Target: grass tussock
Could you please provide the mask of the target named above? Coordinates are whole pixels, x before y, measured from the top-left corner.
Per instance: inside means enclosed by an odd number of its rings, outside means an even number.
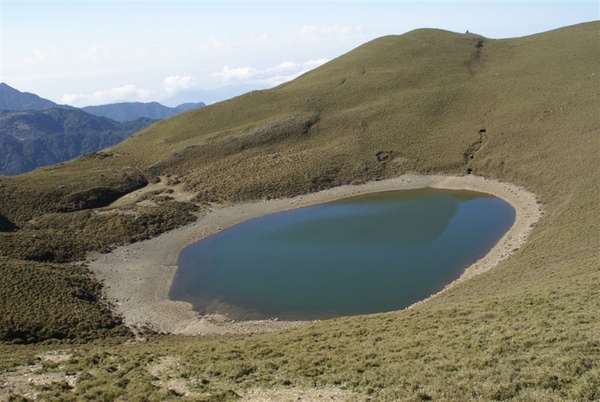
[[[236,201],[295,195],[338,185],[390,177],[406,172],[466,174],[470,172],[523,186],[537,195],[546,212],[523,247],[493,270],[472,279],[412,310],[361,317],[350,317],[316,323],[282,333],[212,338],[150,337],[147,343],[77,345],[65,369],[79,374],[75,388],[39,390],[45,399],[80,400],[166,400],[180,396],[195,400],[227,400],[257,389],[336,389],[376,401],[465,400],[599,400],[600,382],[600,270],[598,265],[600,214],[598,155],[600,148],[600,87],[598,21],[522,38],[493,40],[474,35],[425,30],[377,39],[295,80],[268,91],[258,91],[165,120],[102,153],[16,177],[0,178],[0,218],[2,266],[10,280],[0,283],[0,298],[13,313],[1,330],[28,334],[44,313],[91,335],[94,323],[106,322],[99,333],[113,331],[98,303],[73,296],[72,267],[26,260],[73,261],[90,251],[152,235],[188,221],[194,207],[170,203],[163,212],[148,215],[98,215],[88,209],[107,205],[111,200],[164,176],[174,177],[196,196],[195,203]],[[0,352],[14,363],[30,360],[32,347],[2,346]],[[32,279],[51,282],[53,290],[41,292],[26,285]],[[90,308],[89,320],[73,316],[81,304]],[[166,362],[177,362],[155,371],[151,369]],[[38,330],[40,340],[54,336]],[[45,241],[31,241],[33,233]]]
[[[88,341],[98,338],[121,336],[126,336],[127,332],[120,324],[120,320],[113,315],[101,298],[101,287],[91,277],[85,268],[74,265],[66,266],[0,258],[0,273],[3,279],[3,288],[0,309],[2,316],[0,320],[0,340],[15,343],[27,343],[38,342],[49,339],[65,339],[81,341]]]
[[[49,263],[67,263],[84,259],[89,252],[105,252],[117,246],[152,237],[195,220],[198,207],[187,202],[166,201],[157,206],[144,208],[136,212],[110,211],[103,213],[86,211],[58,214],[48,214],[14,232],[0,233],[0,258],[3,282],[0,292],[3,312],[0,322],[0,340],[15,342],[37,342],[50,339],[64,339],[85,340],[107,336],[116,327],[115,333],[122,335],[126,330],[120,326],[120,320],[112,315],[100,297],[101,288],[93,279],[85,267],[67,264],[59,265]]]

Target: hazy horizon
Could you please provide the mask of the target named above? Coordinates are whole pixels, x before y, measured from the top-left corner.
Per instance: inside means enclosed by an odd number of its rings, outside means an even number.
[[[507,3],[483,2],[325,2],[182,2],[178,3],[146,2],[105,2],[3,1],[0,6],[2,27],[0,69],[1,81],[23,92],[30,92],[58,103],[80,107],[121,102],[159,102],[169,107],[188,102],[214,103],[251,90],[269,88],[290,80],[377,37],[400,34],[419,28],[435,28],[458,32],[469,31],[490,38],[519,37],[599,19],[600,7],[596,1]]]

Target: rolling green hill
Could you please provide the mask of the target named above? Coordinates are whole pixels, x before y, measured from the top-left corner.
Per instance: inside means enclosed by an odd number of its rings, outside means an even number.
[[[131,399],[166,400],[186,395],[197,400],[225,400],[252,391],[274,389],[295,397],[312,389],[322,400],[332,393],[348,400],[598,400],[600,396],[600,189],[600,23],[592,22],[521,38],[494,40],[475,35],[425,29],[374,40],[286,84],[178,115],[142,130],[116,146],[73,161],[13,177],[0,177],[0,269],[11,280],[0,285],[0,335],[5,342],[35,342],[60,335],[67,340],[87,340],[97,332],[105,342],[69,345],[73,358],[67,363],[46,369],[79,374],[74,392],[65,384],[39,390],[43,396],[95,400]],[[147,343],[121,344],[122,327],[99,300],[90,280],[71,264],[90,252],[145,238],[193,220],[205,204],[297,195],[339,185],[397,176],[405,172],[464,174],[471,173],[517,184],[537,194],[545,213],[525,245],[493,270],[472,279],[411,310],[318,322],[280,333],[217,337],[154,336]],[[124,212],[103,208],[120,196],[160,179],[179,182],[196,195],[192,202],[173,201],[166,194],[156,199],[156,208],[134,207]],[[6,370],[35,359],[40,347],[7,345],[0,347],[0,367]],[[31,292],[31,282],[48,283],[49,292]],[[85,300],[82,317],[74,314]],[[41,297],[45,308],[35,310]]]

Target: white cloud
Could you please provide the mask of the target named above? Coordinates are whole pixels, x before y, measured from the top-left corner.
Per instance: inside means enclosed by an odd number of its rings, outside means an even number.
[[[176,93],[181,91],[199,87],[199,80],[195,77],[189,76],[185,76],[173,75],[165,78],[163,84],[163,88],[167,95],[172,95]]]
[[[209,46],[214,49],[224,49],[230,47],[231,43],[228,37],[221,38],[217,38],[212,36],[210,36],[208,40]]]
[[[93,61],[98,61],[109,56],[110,50],[105,46],[98,45],[94,45],[89,47],[78,57],[82,60]]]
[[[302,63],[290,61],[283,62],[278,65],[262,69],[250,67],[244,67],[230,68],[227,64],[221,72],[212,74],[213,77],[221,79],[224,84],[238,83],[242,82],[270,87],[289,81],[317,67],[322,65],[328,61],[327,59],[320,59],[316,60],[312,60]]]
[[[120,53],[117,57],[131,62],[138,63],[148,61],[155,63],[162,60],[172,60],[172,58],[176,56],[175,49],[167,45],[161,44],[152,45],[143,47],[136,47],[128,49],[121,49]]]
[[[245,67],[231,68],[227,65],[225,65],[222,71],[218,73],[213,74],[214,77],[221,78],[224,82],[239,81],[243,81],[253,79],[260,71],[251,67]]]
[[[39,48],[33,48],[30,55],[23,61],[27,64],[43,64],[51,62],[59,62],[63,56],[63,52],[55,45],[45,49]]]
[[[47,48],[33,48],[30,55],[24,59],[24,64],[59,64],[78,62],[97,62],[110,56],[110,51],[108,47],[99,45],[94,45],[88,46],[80,51],[75,53],[70,53],[60,48],[56,44]]]
[[[114,103],[124,101],[146,101],[153,95],[152,91],[139,88],[134,85],[129,84],[123,86],[97,91],[91,94],[64,94],[62,97],[62,103],[77,106],[97,105]]]
[[[236,46],[228,36],[222,37],[216,37],[211,35],[206,39],[199,43],[194,46],[194,51],[220,50],[224,50],[236,47]]]
[[[321,66],[329,61],[329,59],[318,59],[316,60],[310,60],[304,63],[303,64],[303,69],[310,70]]]

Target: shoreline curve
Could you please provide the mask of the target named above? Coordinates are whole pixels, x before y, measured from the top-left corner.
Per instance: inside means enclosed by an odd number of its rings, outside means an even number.
[[[188,245],[217,232],[247,220],[269,214],[328,202],[356,195],[383,191],[416,189],[428,187],[443,189],[477,191],[493,195],[506,201],[515,209],[515,221],[511,227],[486,255],[465,269],[459,278],[445,286],[441,291],[408,307],[409,309],[421,304],[461,282],[495,267],[525,243],[532,228],[542,215],[542,210],[534,194],[516,185],[472,175],[458,176],[406,174],[398,177],[356,185],[347,185],[291,198],[256,201],[211,208],[194,222],[151,239],[116,248],[109,253],[96,256],[90,260],[88,265],[98,281],[104,284],[103,295],[115,313],[122,317],[125,324],[132,328],[144,327],[160,333],[195,335],[265,332],[276,331],[301,325],[304,321],[291,321],[265,320],[236,322],[223,315],[201,315],[193,310],[190,303],[169,299],[169,291],[178,267],[177,263],[180,251]]]

